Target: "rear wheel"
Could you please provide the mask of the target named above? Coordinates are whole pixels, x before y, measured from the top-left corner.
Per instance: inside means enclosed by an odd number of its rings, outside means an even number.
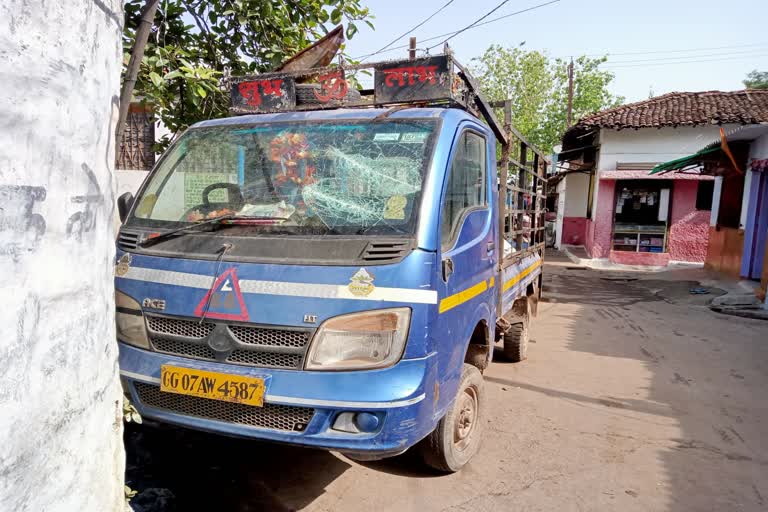
[[[461,380],[457,396],[453,404],[445,416],[439,422],[436,429],[423,440],[419,446],[419,450],[426,464],[439,471],[449,473],[458,471],[470,460],[479,449],[484,418],[485,400],[482,375],[476,367],[465,363],[463,367]]]
[[[529,340],[530,306],[530,301],[527,297],[519,300],[514,309],[516,314],[515,318],[516,322],[511,324],[509,329],[504,335],[504,354],[506,359],[513,362],[520,362],[526,359]]]

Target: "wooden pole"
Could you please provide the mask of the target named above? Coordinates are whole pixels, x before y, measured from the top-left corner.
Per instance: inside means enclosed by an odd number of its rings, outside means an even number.
[[[568,95],[567,118],[567,128],[570,128],[572,124],[572,115],[573,93],[573,60],[572,57],[568,67]]]
[[[416,56],[416,37],[410,37],[409,48],[409,59],[411,60],[415,60]]]
[[[497,317],[501,318],[503,314],[502,307],[503,288],[502,281],[506,234],[506,222],[509,222],[509,230],[513,230],[514,228],[512,219],[508,212],[507,201],[508,187],[507,183],[508,179],[510,156],[511,158],[512,145],[509,137],[506,143],[502,143],[502,149],[499,169],[498,206],[499,217],[497,250],[498,258],[498,276]],[[503,128],[508,137],[511,131],[512,104],[511,100],[505,100],[503,104],[504,120]]]
[[[116,159],[120,151],[120,146],[135,85],[146,45],[153,22],[160,0],[147,0],[142,10],[140,23],[136,35],[134,45],[125,75],[120,96],[119,113],[116,129]]]

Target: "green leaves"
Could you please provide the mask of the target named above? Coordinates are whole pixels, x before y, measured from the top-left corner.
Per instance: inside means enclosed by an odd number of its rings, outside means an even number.
[[[163,79],[157,72],[153,71],[149,72],[149,76],[152,82],[155,87],[160,87],[162,83]]]
[[[492,100],[512,99],[512,123],[529,140],[547,153],[557,145],[566,129],[568,85],[567,62],[560,59],[552,59],[545,53],[493,45],[479,58],[473,60],[473,69],[478,76],[484,93]],[[599,69],[599,64],[605,61],[605,57],[596,59],[581,56],[574,60],[574,79],[573,122],[586,115],[622,102],[623,98],[613,96],[608,90],[608,86],[613,79],[613,74]]]
[[[743,82],[744,86],[749,89],[768,89],[768,72],[761,72],[754,70],[748,74],[746,78]]]
[[[138,424],[142,424],[142,419],[140,415],[134,406],[130,402],[126,395],[124,396],[123,403],[123,417],[125,422],[133,422]],[[126,487],[127,490],[131,490],[130,489]],[[126,491],[126,497],[128,494]],[[132,497],[133,495],[129,496]]]
[[[157,116],[172,132],[178,133],[197,121],[228,115],[228,91],[222,79],[226,71],[232,75],[251,74],[270,70],[328,32],[328,24],[334,25],[347,21],[346,38],[356,36],[361,21],[372,27],[368,9],[361,6],[361,0],[215,0],[208,1],[187,0],[164,0],[158,10],[141,65],[134,96],[152,105]],[[122,45],[128,53],[133,47],[141,10],[147,0],[124,0],[125,27]]]

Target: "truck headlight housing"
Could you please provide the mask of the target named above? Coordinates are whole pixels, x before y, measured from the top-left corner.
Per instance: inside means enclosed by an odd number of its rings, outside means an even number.
[[[315,334],[311,343],[305,366],[307,370],[352,370],[381,368],[394,365],[402,356],[408,335],[411,312],[410,308],[392,308],[344,315],[332,318],[324,322]]]
[[[115,294],[116,316],[116,333],[119,340],[125,343],[141,348],[148,349],[150,348],[144,319],[140,304],[135,300],[122,292],[116,291]]]

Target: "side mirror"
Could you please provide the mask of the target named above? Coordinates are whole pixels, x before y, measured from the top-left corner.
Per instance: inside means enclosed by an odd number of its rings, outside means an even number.
[[[127,216],[132,206],[134,201],[134,195],[130,192],[126,192],[118,197],[117,202],[118,213],[121,223],[125,222]]]

